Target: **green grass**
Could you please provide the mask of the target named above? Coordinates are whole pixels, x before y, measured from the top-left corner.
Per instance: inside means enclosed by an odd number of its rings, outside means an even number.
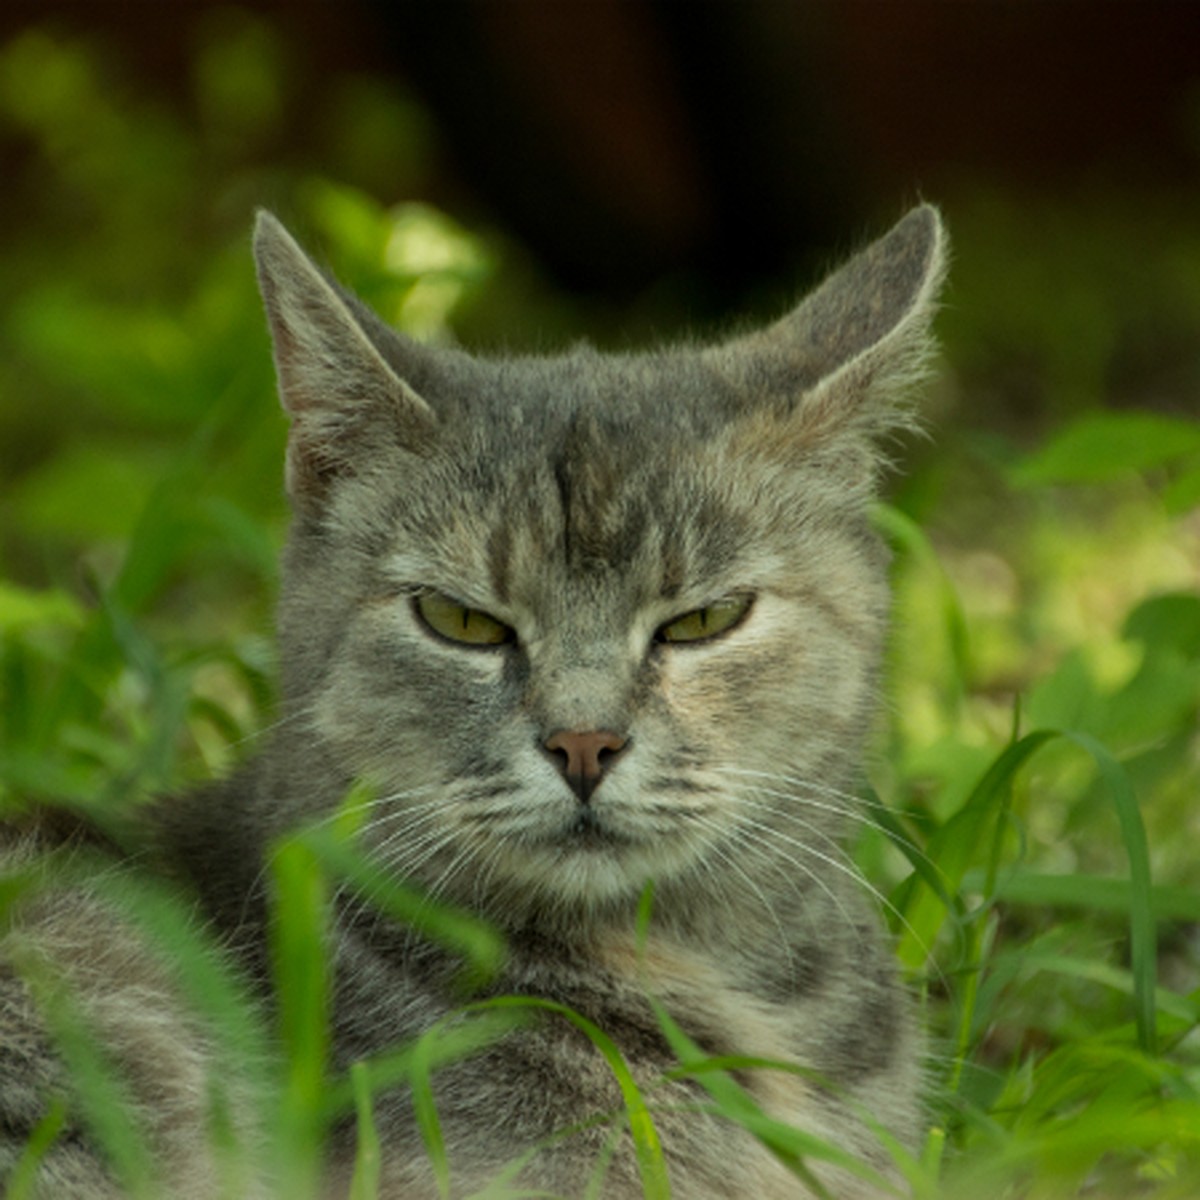
[[[948,368],[929,399],[934,442],[915,446],[878,523],[895,549],[896,629],[890,652],[889,707],[869,781],[880,800],[852,852],[886,900],[900,964],[920,1000],[931,1036],[929,1141],[902,1169],[920,1200],[1093,1197],[1192,1200],[1200,1189],[1200,588],[1200,425],[1194,417],[1200,362],[1200,226],[1176,197],[1112,191],[1060,201],[966,190],[945,205],[957,249],[950,300],[941,320]],[[0,50],[0,132],[26,146],[32,166],[13,186],[28,218],[0,274],[0,804],[55,801],[105,820],[149,795],[227,770],[271,720],[275,678],[268,634],[284,515],[280,485],[283,432],[246,242],[252,204],[279,195],[351,283],[392,320],[434,336],[452,324],[485,336],[498,309],[528,313],[528,333],[577,331],[572,306],[531,281],[518,250],[418,204],[390,211],[299,161],[265,174],[258,154],[288,97],[267,27],[235,21],[206,35],[191,125],[125,86],[89,45],[34,32]],[[466,981],[488,977],[501,952],[493,935],[463,914],[436,911],[354,855],[355,796],[330,828],[285,842],[273,863],[279,1027],[267,1030],[186,915],[151,890],[112,895],[163,951],[234,1073],[249,1073],[292,1197],[313,1192],[320,1135],[338,1115],[357,1112],[360,1134],[354,1200],[374,1197],[379,1161],[371,1114],[380,1089],[410,1085],[436,1176],[451,1187],[455,1160],[443,1145],[430,1079],[530,1016],[531,1000],[477,1007],[418,1041],[330,1078],[325,921],[333,888],[353,885],[393,919],[412,922],[462,955]],[[67,1000],[47,1008],[90,1124],[135,1195],[154,1180],[112,1069],[96,1052]],[[809,1162],[834,1154],[759,1113],[719,1062],[705,1061],[664,1013],[664,1032],[713,1105],[754,1131],[803,1177]],[[575,1013],[553,1011],[594,1039],[627,1100],[609,1127],[633,1133],[647,1196],[667,1194],[650,1093],[640,1096],[614,1044]],[[426,128],[404,97],[373,91],[377,122],[326,131],[340,176],[353,179],[380,128]],[[20,1196],[67,1117],[56,1105],[35,1132],[9,1189]],[[230,1145],[230,1195],[237,1195],[237,1130],[214,1092],[213,1137]],[[362,82],[330,81],[329,111],[362,113]],[[230,101],[230,70],[249,54],[262,67],[245,101]],[[43,884],[35,875],[0,879],[0,911]],[[1006,417],[1010,394],[1037,397],[1040,419]],[[1161,413],[1121,407],[1158,396]],[[240,103],[256,120],[231,121]]]

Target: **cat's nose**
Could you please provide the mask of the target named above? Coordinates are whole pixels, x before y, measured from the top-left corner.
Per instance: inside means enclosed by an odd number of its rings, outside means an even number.
[[[569,785],[582,803],[588,803],[606,772],[628,745],[628,739],[611,730],[583,731],[558,730],[543,742],[543,749],[555,763]]]

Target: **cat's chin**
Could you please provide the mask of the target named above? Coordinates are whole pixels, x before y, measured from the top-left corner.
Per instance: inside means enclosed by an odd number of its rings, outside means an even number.
[[[523,846],[507,857],[510,883],[546,899],[572,905],[601,906],[636,900],[650,881],[662,882],[689,866],[694,854],[678,846],[673,854],[660,839],[650,842],[613,829],[585,812],[558,834]]]
[[[571,905],[604,906],[637,898],[653,874],[643,866],[639,869],[625,856],[604,848],[576,846],[545,857],[543,861],[531,860],[517,878],[548,900]]]

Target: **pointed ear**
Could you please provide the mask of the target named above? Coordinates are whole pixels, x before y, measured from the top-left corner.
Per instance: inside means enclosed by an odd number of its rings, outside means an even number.
[[[920,379],[933,348],[929,326],[946,266],[946,239],[940,214],[927,203],[909,212],[893,229],[830,276],[794,310],[765,329],[723,344],[711,352],[725,375],[747,395],[748,408],[758,409],[757,423],[762,437],[801,450],[842,434],[864,439],[905,422],[902,400],[911,385]]]
[[[431,408],[391,367],[354,304],[320,271],[273,214],[260,210],[255,224],[254,247],[259,285],[269,322],[281,404],[292,421],[288,444],[287,487],[294,504],[320,507],[334,478],[352,473],[371,445],[392,444],[415,450],[427,441],[437,422]]]

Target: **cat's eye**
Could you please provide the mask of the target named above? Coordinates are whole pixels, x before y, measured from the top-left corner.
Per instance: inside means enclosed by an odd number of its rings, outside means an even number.
[[[726,632],[734,627],[746,616],[753,602],[752,595],[741,594],[727,597],[681,615],[660,627],[656,633],[655,641],[670,643],[688,643],[705,641]]]
[[[515,638],[515,630],[482,610],[470,608],[439,592],[425,591],[414,598],[414,607],[419,617],[430,630],[450,641],[471,646],[493,646],[512,642]]]

